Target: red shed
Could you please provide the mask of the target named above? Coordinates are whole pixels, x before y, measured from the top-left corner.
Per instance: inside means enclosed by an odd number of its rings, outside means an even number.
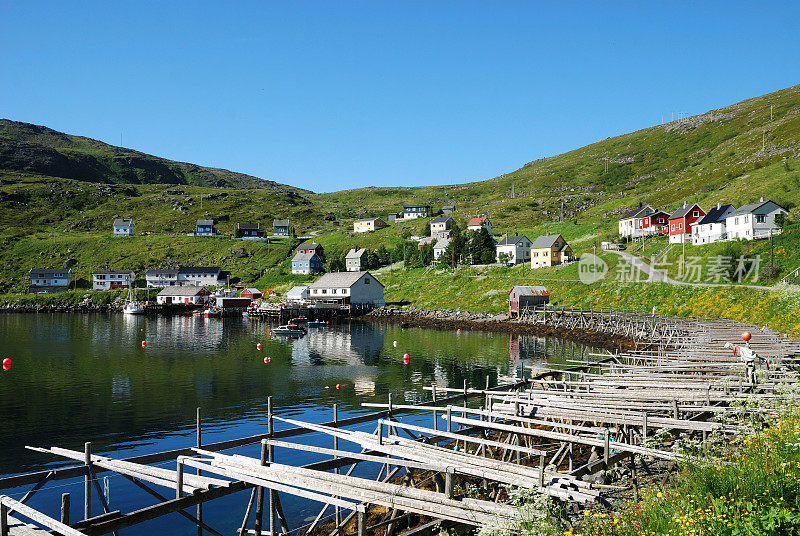
[[[657,212],[636,219],[636,225],[640,236],[646,236],[663,234],[667,234],[669,229],[668,222],[670,215],[663,211],[655,211]]]
[[[514,318],[519,317],[520,313],[525,311],[525,309],[544,305],[549,303],[549,292],[547,288],[543,286],[514,286],[511,290],[509,296],[509,317]]]
[[[255,288],[247,288],[242,291],[240,295],[242,298],[259,299],[262,297],[262,292]]]

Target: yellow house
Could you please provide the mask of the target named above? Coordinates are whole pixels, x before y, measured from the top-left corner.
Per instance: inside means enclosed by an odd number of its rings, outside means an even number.
[[[368,232],[384,228],[388,226],[386,222],[380,218],[368,218],[364,219],[354,220],[354,232],[360,232],[358,233]]]
[[[531,268],[538,268],[558,265],[573,260],[574,256],[573,251],[566,241],[560,234],[552,235],[548,235],[538,237],[531,246]]]

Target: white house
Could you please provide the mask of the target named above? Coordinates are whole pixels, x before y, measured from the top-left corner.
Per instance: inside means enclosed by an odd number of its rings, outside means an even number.
[[[345,258],[345,263],[346,271],[353,272],[359,272],[365,269],[367,249],[363,248],[353,248],[348,251]]]
[[[298,303],[307,302],[309,295],[309,287],[305,285],[300,286],[295,286],[290,289],[286,294],[286,301],[292,303]]]
[[[383,285],[368,272],[362,272],[338,272],[325,274],[309,286],[309,299],[319,304],[352,305],[359,306],[366,305],[385,306]]]
[[[771,200],[764,201],[763,196],[759,202],[745,205],[727,215],[726,220],[727,235],[728,239],[740,239],[749,240],[768,237],[772,234],[778,234],[780,231],[775,221],[775,217],[780,214],[787,216],[788,211]]]
[[[131,236],[133,233],[133,224],[132,219],[126,219],[115,219],[113,223],[113,236],[118,237],[127,236]]]
[[[693,227],[692,240],[694,245],[709,244],[726,238],[726,217],[735,209],[731,204],[721,205],[719,202],[716,207],[711,209],[703,218],[697,221]]]
[[[133,271],[129,270],[121,270],[117,271],[109,270],[99,270],[92,273],[93,285],[93,290],[104,290],[120,288],[129,288],[133,283],[135,279],[135,275]]]
[[[475,217],[470,219],[467,224],[467,230],[471,230],[476,231],[481,229],[481,227],[485,227],[491,236],[492,232],[492,226],[490,220],[484,216],[479,217]]]
[[[157,303],[169,305],[202,305],[208,301],[208,296],[211,294],[209,290],[203,287],[189,285],[185,286],[179,286],[163,288],[157,295]]]
[[[644,205],[640,203],[639,206],[624,214],[618,221],[618,229],[620,237],[635,238],[642,236],[642,234],[637,227],[636,223],[637,219],[654,213],[655,211],[650,205]]]
[[[29,271],[30,283],[31,283],[30,292],[35,293],[39,293],[58,292],[67,290],[69,286],[71,275],[71,269],[32,269]]]
[[[516,235],[503,238],[496,246],[496,250],[498,261],[501,254],[507,254],[511,257],[507,262],[518,264],[531,260],[531,249],[532,243],[525,235]]]
[[[436,244],[433,247],[434,260],[438,260],[444,252],[452,239],[446,238],[442,238],[437,240]]]
[[[182,267],[178,269],[152,269],[147,271],[145,275],[146,286],[150,288],[156,288],[193,285],[196,286],[218,286],[226,283],[229,273],[220,269],[219,267]]]

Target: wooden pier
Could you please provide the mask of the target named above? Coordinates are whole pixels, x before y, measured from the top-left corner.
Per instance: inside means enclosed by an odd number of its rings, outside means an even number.
[[[511,488],[543,493],[573,511],[605,502],[608,490],[625,488],[637,494],[642,483],[638,471],[655,471],[657,463],[676,468],[688,454],[678,446],[692,440],[701,454],[708,436],[729,437],[738,432],[737,412],[774,413],[782,392],[794,386],[800,344],[765,328],[720,320],[670,318],[607,310],[547,309],[526,312],[523,319],[578,329],[623,333],[637,340],[637,351],[592,355],[591,362],[574,362],[519,377],[505,385],[453,386],[429,386],[430,399],[420,404],[397,404],[392,398],[363,404],[379,411],[341,420],[334,405],[330,421],[316,424],[276,416],[269,400],[265,433],[203,445],[199,411],[196,444],[181,449],[124,459],[94,455],[88,442],[83,452],[51,446],[29,448],[81,464],[0,479],[0,490],[30,485],[30,491],[19,501],[0,495],[0,536],[52,534],[100,536],[176,512],[198,527],[198,533],[221,534],[187,509],[239,491],[250,490],[249,502],[243,505],[239,534],[367,535],[410,536],[434,533],[442,526],[476,526],[508,530],[518,526],[526,512],[509,502]],[[62,479],[84,477],[83,514],[77,522],[70,519],[70,495],[63,494],[59,520],[24,504],[43,487]],[[97,474],[110,471],[121,475],[154,499],[154,504],[132,512],[113,510],[100,489]],[[291,527],[280,497],[288,495],[321,504],[318,516],[305,526]],[[756,357],[744,360],[724,343],[741,343],[741,332],[750,331]],[[629,468],[627,480],[597,485],[594,476],[621,464]],[[288,451],[313,453],[322,460],[297,467]],[[245,445],[261,445],[258,458],[225,452]],[[370,467],[379,474],[374,480],[354,475],[355,468]],[[328,447],[303,441],[319,434],[329,437]],[[100,498],[104,512],[92,515],[92,494]],[[374,425],[372,433],[360,430],[366,422]],[[153,465],[171,461],[173,469]],[[275,422],[289,426],[276,431]],[[275,449],[281,449],[282,459],[276,459]]]

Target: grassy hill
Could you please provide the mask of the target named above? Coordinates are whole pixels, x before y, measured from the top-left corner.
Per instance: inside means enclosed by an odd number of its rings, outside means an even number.
[[[592,251],[602,238],[615,237],[617,215],[642,201],[670,211],[689,200],[707,207],[719,202],[740,205],[765,196],[792,210],[800,196],[800,85],[701,114],[604,140],[566,153],[532,162],[512,172],[484,181],[448,186],[366,188],[318,194],[225,171],[173,162],[36,126],[2,120],[0,128],[0,290],[17,291],[24,289],[25,272],[32,266],[60,266],[71,258],[81,279],[95,267],[130,268],[140,272],[149,267],[182,264],[220,264],[245,283],[284,287],[306,278],[287,275],[293,243],[244,245],[246,256],[234,256],[232,250],[242,248],[241,240],[186,238],[198,218],[215,218],[220,232],[231,234],[238,221],[257,221],[269,228],[273,219],[289,218],[299,235],[311,234],[331,252],[342,252],[352,247],[390,248],[423,231],[425,220],[397,223],[375,233],[353,234],[352,220],[368,215],[381,216],[401,210],[403,204],[457,205],[455,217],[461,221],[480,213],[491,217],[496,235],[517,232],[533,237],[548,232],[564,234],[578,253]],[[386,271],[388,299],[421,306],[447,307],[448,301],[435,297],[447,294],[455,307],[482,310],[502,310],[505,287],[518,281],[551,283],[562,302],[634,307],[638,299],[645,310],[665,299],[678,314],[704,314],[699,309],[716,290],[633,285],[631,291],[607,281],[592,290],[570,282],[570,269],[521,274],[521,270],[495,268],[480,277],[459,278],[462,286],[452,286],[453,273],[430,271]],[[775,265],[785,272],[799,265],[800,228],[792,228],[774,242]],[[114,217],[133,217],[137,236],[122,241],[109,238]],[[743,255],[769,255],[766,241],[740,246]],[[757,303],[761,295],[751,289],[730,290],[741,303]],[[717,245],[706,248],[687,248],[687,253],[708,259],[726,249]],[[785,304],[766,308],[779,315],[796,308]],[[674,248],[668,254],[673,277],[679,250]],[[655,240],[644,253],[648,255],[664,246]]]
[[[129,149],[113,146],[90,138],[62,133],[46,127],[4,119],[0,119],[0,170],[17,171],[32,174],[94,182],[117,184],[178,184],[212,187],[265,188],[278,191],[291,191],[297,193],[311,193],[307,191],[235,172],[164,159]]]

